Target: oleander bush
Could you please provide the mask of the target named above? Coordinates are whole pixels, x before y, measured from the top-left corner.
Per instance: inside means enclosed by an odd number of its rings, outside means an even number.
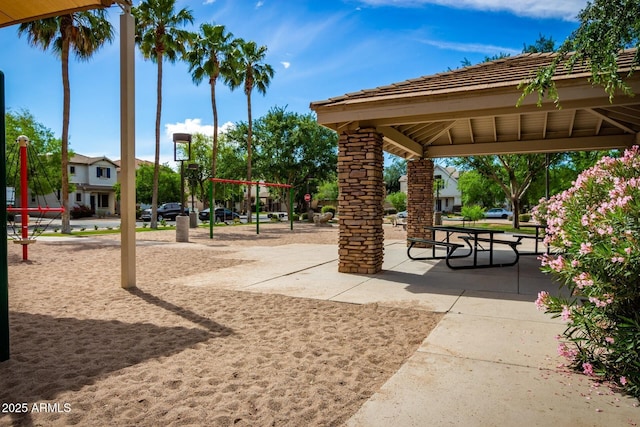
[[[556,297],[540,291],[536,303],[539,308],[567,322],[567,328],[559,339],[559,353],[567,359],[569,366],[589,376],[613,383],[634,397],[640,398],[640,154],[638,146],[626,151],[621,158],[604,157],[592,168],[583,172],[568,190],[551,198],[534,209],[534,218],[547,224],[546,242],[554,248],[553,254],[542,256],[542,270],[553,275],[570,293],[570,297]]]

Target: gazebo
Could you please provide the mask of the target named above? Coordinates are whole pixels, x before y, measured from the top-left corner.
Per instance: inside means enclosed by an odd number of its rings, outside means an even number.
[[[640,99],[618,94],[611,100],[602,88],[591,84],[589,68],[580,64],[570,73],[560,67],[554,78],[560,99],[560,107],[547,99],[538,107],[536,95],[529,95],[516,107],[523,90],[517,86],[532,76],[535,70],[552,62],[554,54],[538,53],[521,55],[352,93],[311,103],[310,108],[316,112],[318,123],[339,132],[338,176],[340,192],[339,201],[339,272],[373,274],[381,271],[383,259],[383,151],[408,159],[408,237],[427,237],[423,226],[433,224],[433,158],[512,153],[516,154],[598,150],[625,148],[640,143]],[[636,53],[635,48],[621,52],[618,60],[620,74],[628,74]],[[640,89],[640,77],[632,74],[625,80],[636,94]]]

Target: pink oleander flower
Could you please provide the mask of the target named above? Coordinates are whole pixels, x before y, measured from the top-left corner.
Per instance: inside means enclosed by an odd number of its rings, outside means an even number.
[[[563,321],[567,321],[571,319],[571,311],[569,307],[565,305],[563,305],[562,308],[561,317]]]
[[[570,362],[573,362],[578,354],[578,350],[574,348],[570,348],[565,344],[567,343],[559,343],[557,348],[558,352],[559,355],[565,358]]]
[[[577,276],[573,278],[574,283],[576,283],[576,285],[579,289],[583,289],[586,287],[593,286],[594,282],[593,281],[588,273],[582,272]]]
[[[581,243],[581,246],[579,251],[580,255],[584,255],[588,254],[592,252],[592,243],[590,242],[583,243],[585,242]]]
[[[613,337],[605,337],[605,341],[609,344],[613,344],[615,341]]]
[[[615,256],[611,258],[611,262],[616,263],[623,263],[625,262],[625,258],[620,256]]]
[[[586,362],[582,364],[582,366],[584,374],[591,376],[594,374],[592,364]]]
[[[630,255],[632,251],[632,248],[630,247],[628,247],[624,249],[625,253],[628,255]]]
[[[547,309],[547,305],[550,297],[549,293],[545,291],[540,291],[538,294],[538,298],[536,299],[535,304],[538,310],[543,310]]]
[[[625,376],[621,376],[619,381],[622,386],[625,386],[627,384],[627,380]]]

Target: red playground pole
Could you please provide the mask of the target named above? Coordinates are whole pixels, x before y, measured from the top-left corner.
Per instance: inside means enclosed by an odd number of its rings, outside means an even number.
[[[20,165],[20,193],[21,207],[10,206],[6,208],[8,212],[19,213],[21,216],[21,239],[14,242],[23,245],[23,261],[28,260],[28,244],[35,242],[35,240],[29,238],[29,212],[36,212],[41,215],[52,212],[64,212],[64,208],[51,208],[47,206],[39,206],[32,208],[28,207],[29,203],[28,192],[29,192],[28,181],[27,148],[29,141],[28,137],[24,136],[18,136],[17,141],[20,145],[19,149]]]
[[[29,218],[27,209],[28,207],[28,185],[27,152],[27,145],[29,141],[27,137],[21,135],[18,139],[20,146],[20,163],[21,171],[20,169],[21,183],[21,229],[23,260],[28,260],[28,228]]]

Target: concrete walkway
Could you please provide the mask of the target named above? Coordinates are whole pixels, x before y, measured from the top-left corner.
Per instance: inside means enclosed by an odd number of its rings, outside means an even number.
[[[362,304],[375,303],[447,313],[418,350],[348,422],[348,426],[589,426],[640,426],[640,408],[637,400],[625,397],[563,368],[563,359],[558,356],[555,337],[564,330],[564,324],[538,311],[533,303],[540,289],[556,294],[559,287],[539,271],[539,263],[534,256],[522,257],[514,267],[451,271],[443,261],[412,261],[407,258],[405,241],[391,241],[385,247],[384,272],[373,276],[337,273],[337,247],[330,245],[292,245],[268,248],[266,257],[264,247],[241,249],[242,256],[254,261],[253,268],[239,266],[216,271],[216,286],[247,291]],[[211,286],[211,275],[189,277],[189,286]],[[508,248],[497,256],[509,257],[513,254]]]

